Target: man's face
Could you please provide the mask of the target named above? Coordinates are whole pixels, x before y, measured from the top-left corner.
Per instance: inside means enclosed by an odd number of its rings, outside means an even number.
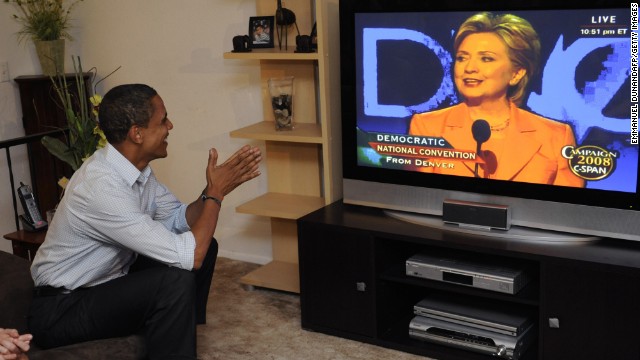
[[[163,101],[159,95],[157,95],[152,98],[151,102],[153,111],[151,118],[147,127],[139,129],[143,132],[143,149],[149,161],[159,158],[167,157],[168,153],[167,150],[168,144],[167,139],[169,132],[174,126],[167,116],[167,112]]]

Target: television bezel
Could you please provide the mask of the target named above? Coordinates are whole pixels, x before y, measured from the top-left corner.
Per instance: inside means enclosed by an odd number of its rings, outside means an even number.
[[[499,204],[512,207],[512,224],[537,228],[584,234],[640,240],[640,192],[637,185],[636,194],[593,189],[562,187],[547,185],[413,172],[363,166],[357,164],[356,141],[357,103],[356,98],[355,13],[478,11],[506,12],[520,10],[542,10],[630,8],[629,4],[619,0],[609,1],[512,1],[508,2],[486,1],[468,1],[444,2],[401,0],[341,0],[340,5],[341,90],[342,116],[344,202],[433,215],[442,215],[442,201],[449,199]],[[639,223],[634,226],[624,225],[620,228],[620,220]],[[555,214],[555,220],[544,212]],[[585,216],[574,216],[578,213]]]

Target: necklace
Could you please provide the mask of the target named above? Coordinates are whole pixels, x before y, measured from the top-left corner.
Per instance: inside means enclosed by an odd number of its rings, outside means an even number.
[[[508,117],[502,124],[494,125],[495,126],[490,126],[490,130],[493,131],[501,131],[505,129],[509,126],[510,120]]]

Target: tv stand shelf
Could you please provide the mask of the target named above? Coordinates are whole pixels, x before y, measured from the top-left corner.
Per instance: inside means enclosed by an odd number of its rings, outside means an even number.
[[[640,349],[637,344],[640,330],[640,242],[606,239],[588,242],[557,244],[478,236],[427,227],[402,221],[388,216],[380,209],[344,204],[339,201],[298,219],[301,308],[303,328],[443,360],[489,360],[495,357],[412,339],[408,335],[408,325],[413,315],[413,304],[430,294],[447,294],[470,301],[487,300],[497,305],[515,307],[534,318],[537,324],[535,343],[520,358],[525,360],[574,359],[640,359]],[[532,281],[514,295],[479,289],[456,284],[410,277],[404,274],[404,262],[408,257],[424,251],[471,255],[482,260],[517,262],[531,269]],[[559,328],[549,326],[552,319],[560,322]]]

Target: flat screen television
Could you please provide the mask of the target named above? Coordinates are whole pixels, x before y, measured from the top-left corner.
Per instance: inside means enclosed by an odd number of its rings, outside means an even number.
[[[344,203],[378,207],[405,214],[441,216],[444,201],[450,200],[506,206],[511,214],[512,226],[600,237],[640,240],[640,204],[637,124],[638,114],[638,11],[632,4],[617,0],[560,1],[556,0],[469,1],[341,0],[340,7],[341,94],[343,133]],[[460,26],[471,17],[486,12],[483,17],[497,17],[508,13],[527,22],[540,39],[537,53],[530,33],[507,28],[512,38],[524,37],[525,44],[511,41],[484,28],[474,27],[454,45]],[[519,99],[511,89],[521,81],[522,67],[530,79]],[[495,67],[507,66],[506,74],[495,78]],[[505,91],[508,112],[498,111]]]

